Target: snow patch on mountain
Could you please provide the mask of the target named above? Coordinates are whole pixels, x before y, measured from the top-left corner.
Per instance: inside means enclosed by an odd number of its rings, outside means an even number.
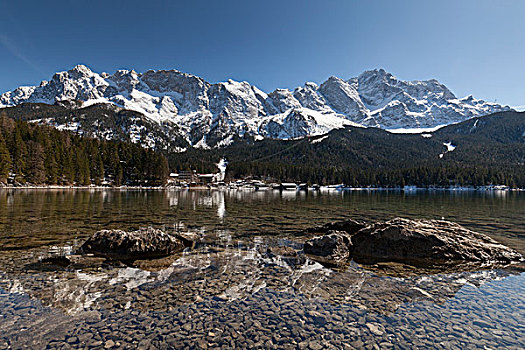
[[[312,144],[319,143],[320,143],[329,137],[330,136],[326,135],[324,136],[323,136],[319,138],[313,140],[312,139],[310,143]]]
[[[444,153],[439,154],[439,158],[443,158],[445,154],[451,152],[455,150],[457,146],[453,145],[452,142],[444,142],[443,145],[444,147],[445,145],[446,149]]]
[[[447,148],[447,152],[451,152],[455,150],[456,146],[451,143],[453,142],[446,142],[442,144]]]
[[[450,124],[441,124],[443,125],[438,125],[433,127],[425,128],[403,128],[387,129],[385,130],[391,133],[402,134],[411,134],[430,133],[436,131],[441,128],[446,126]]]

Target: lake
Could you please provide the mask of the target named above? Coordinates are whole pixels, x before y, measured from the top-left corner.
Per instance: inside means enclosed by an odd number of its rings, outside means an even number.
[[[422,271],[399,275],[380,266],[368,267],[352,262],[343,268],[329,269],[300,254],[293,258],[279,255],[279,248],[286,247],[301,251],[302,239],[293,234],[299,230],[339,219],[352,218],[373,222],[397,217],[450,220],[485,234],[525,254],[525,194],[516,192],[376,191],[318,192],[227,190],[204,191],[172,190],[43,190],[0,190],[0,348],[266,348],[315,349],[367,348],[520,349],[525,347],[525,277],[523,266],[468,272],[430,274]],[[73,253],[93,232],[104,228],[137,229],[150,226],[174,232],[191,234],[202,243],[195,249],[172,257],[130,266],[97,262],[71,267],[52,267],[39,264],[41,258]]]

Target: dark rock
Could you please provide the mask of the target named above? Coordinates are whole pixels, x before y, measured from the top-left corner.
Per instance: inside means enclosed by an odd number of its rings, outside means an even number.
[[[185,246],[184,242],[158,229],[148,228],[148,229],[129,232],[118,230],[102,230],[97,232],[81,246],[81,251],[85,253],[91,253],[95,255],[102,256],[112,259],[119,260],[131,260],[157,258],[164,257],[177,252],[184,250]]]
[[[314,259],[324,264],[332,264],[336,265],[349,260],[351,256],[350,255],[351,242],[348,236],[347,237],[344,233],[336,232],[331,233],[331,234],[319,237],[316,237],[305,242],[303,248],[305,253],[314,256]]]
[[[291,247],[287,246],[269,246],[264,253],[269,257],[272,258],[280,257],[281,260],[291,266],[296,266],[304,264],[305,260],[304,254],[299,254],[298,251]]]
[[[53,257],[49,257],[41,259],[40,262],[42,264],[49,265],[53,265],[62,267],[66,267],[72,262],[65,256],[55,256]]]
[[[325,325],[327,321],[325,317],[320,313],[316,311],[310,311],[308,314],[315,324],[321,325]]]
[[[498,263],[508,263],[522,259],[522,255],[487,236],[467,229],[455,223],[435,220],[412,220],[397,218],[387,222],[370,225],[351,236],[352,248],[352,257],[359,262],[394,261],[418,264],[436,264],[451,262]]]
[[[78,339],[79,343],[84,344],[86,344],[92,337],[93,339],[93,334],[84,332],[83,332],[78,335]]]
[[[523,260],[522,255],[487,236],[467,229],[455,223],[435,220],[413,220],[397,218],[386,222],[374,224],[355,231],[358,226],[346,221],[339,224],[333,223],[323,226],[335,228],[348,227],[350,231],[327,231],[332,233],[306,241],[304,245],[304,253],[314,256],[314,259],[326,264],[339,264],[345,260],[354,259],[357,263],[372,264],[383,261],[392,262],[399,262],[416,266],[426,266],[453,265],[457,267],[482,266],[494,266]]]
[[[56,271],[63,270],[68,267],[71,263],[70,259],[65,256],[53,256],[49,257],[43,258],[35,262],[24,265],[27,270],[47,271]]]
[[[185,235],[181,234],[175,234],[174,237],[181,241],[186,248],[194,248],[196,242]]]

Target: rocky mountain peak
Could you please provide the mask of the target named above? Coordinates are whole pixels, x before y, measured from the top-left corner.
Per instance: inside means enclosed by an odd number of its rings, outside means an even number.
[[[77,65],[72,69],[67,72],[72,76],[76,75],[85,76],[90,76],[94,74],[87,66],[81,64]]]
[[[374,79],[380,81],[396,80],[396,77],[395,77],[390,73],[381,68],[378,69],[374,69],[365,71],[358,76],[358,79],[362,81],[365,80]]]
[[[367,116],[368,112],[360,98],[358,92],[352,84],[340,78],[331,75],[324,83],[320,85],[319,90],[329,105],[337,112],[347,116],[351,120],[355,122],[359,122]]]

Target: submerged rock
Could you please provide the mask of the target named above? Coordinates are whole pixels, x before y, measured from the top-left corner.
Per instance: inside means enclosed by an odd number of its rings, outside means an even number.
[[[277,258],[282,260],[282,261],[290,266],[296,266],[304,264],[306,260],[304,254],[299,254],[298,251],[289,246],[268,246],[265,252],[260,252],[263,256],[268,257],[273,259]]]
[[[50,265],[54,266],[67,267],[72,262],[65,256],[53,256],[51,257],[44,258],[39,261],[39,262],[44,265]]]
[[[303,249],[305,253],[316,256],[319,261],[325,264],[332,265],[338,265],[341,263],[349,260],[351,256],[350,248],[351,244],[349,237],[343,233],[335,232],[335,231],[330,234],[314,238],[304,243],[304,247]]]
[[[271,256],[276,256],[289,257],[296,258],[298,255],[297,251],[291,247],[287,246],[270,246],[269,248],[268,246],[266,253]]]
[[[327,258],[334,259],[334,263],[351,258],[360,263],[374,263],[380,261],[389,261],[400,262],[418,266],[454,263],[467,263],[486,266],[487,265],[506,264],[524,259],[521,254],[501,244],[487,236],[467,229],[455,223],[435,220],[413,220],[397,218],[386,222],[370,225],[355,232],[338,232],[338,235],[344,235],[348,240],[340,239],[334,240],[333,234],[316,238],[305,242],[305,253],[312,255],[321,262]],[[349,252],[348,257],[343,254],[334,254],[335,252],[344,251],[346,247]]]
[[[81,246],[81,251],[85,253],[90,253],[116,260],[130,260],[160,258],[184,250],[185,246],[185,242],[158,229],[149,228],[142,230],[128,232],[120,230],[102,230],[97,232]]]

